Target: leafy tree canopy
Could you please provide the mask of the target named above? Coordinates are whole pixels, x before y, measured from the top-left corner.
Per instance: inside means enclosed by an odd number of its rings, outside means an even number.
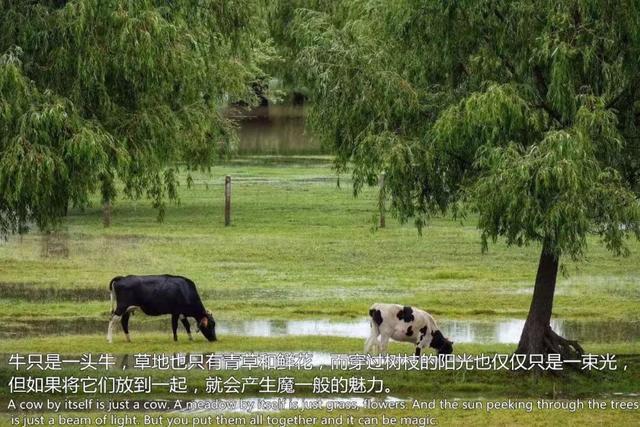
[[[636,0],[608,1],[591,0],[553,1],[434,1],[402,0],[395,2],[363,0],[337,3],[333,11],[319,10],[310,3],[290,14],[299,73],[311,91],[313,103],[309,125],[337,154],[338,168],[352,162],[356,193],[364,185],[375,183],[377,174],[384,170],[392,207],[403,222],[413,217],[421,228],[431,215],[471,208],[477,212],[484,245],[500,237],[517,246],[538,242],[554,257],[565,254],[579,260],[584,255],[587,234],[597,233],[608,248],[616,253],[626,252],[625,238],[630,232],[640,238],[640,5]]]
[[[175,162],[184,162],[190,167],[208,167],[215,157],[229,152],[234,142],[233,124],[220,113],[225,102],[237,100],[251,102],[254,95],[250,87],[272,50],[264,40],[264,23],[256,9],[262,4],[257,0],[216,1],[212,0],[37,0],[22,1],[0,0],[0,233],[21,231],[31,222],[43,227],[53,224],[64,215],[69,204],[85,206],[91,193],[100,190],[105,202],[115,197],[115,178],[123,180],[125,195],[131,197],[149,196],[162,215],[166,198],[176,198]]]

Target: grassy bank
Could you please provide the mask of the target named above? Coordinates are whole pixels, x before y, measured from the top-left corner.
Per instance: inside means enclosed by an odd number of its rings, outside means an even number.
[[[25,371],[17,373],[5,365],[0,371],[0,382],[8,384],[12,375],[79,377],[92,376],[153,376],[155,382],[166,383],[173,376],[186,376],[189,387],[188,393],[169,394],[163,386],[150,394],[82,395],[40,394],[37,399],[50,399],[62,402],[68,399],[82,401],[89,396],[94,401],[164,401],[173,406],[176,399],[181,400],[183,406],[195,399],[246,399],[252,397],[290,399],[288,394],[256,394],[255,387],[244,394],[209,394],[204,391],[207,378],[214,376],[225,380],[231,376],[240,379],[247,377],[293,377],[297,383],[313,383],[315,376],[379,378],[390,392],[380,395],[370,394],[350,396],[381,401],[388,395],[404,400],[407,406],[399,409],[368,409],[362,408],[329,412],[325,410],[285,411],[263,413],[262,425],[275,425],[265,420],[267,416],[283,419],[298,416],[318,418],[312,425],[320,425],[322,417],[338,417],[375,418],[382,425],[382,417],[403,417],[429,417],[441,425],[554,425],[559,422],[570,425],[633,425],[637,411],[611,408],[611,401],[634,404],[640,381],[640,365],[638,356],[619,355],[619,370],[582,373],[569,369],[558,375],[539,376],[503,371],[394,371],[364,370],[355,372],[315,368],[308,370],[216,370],[160,371],[156,370],[122,369],[122,355],[129,354],[127,363],[132,364],[132,356],[139,353],[254,352],[318,351],[323,352],[352,354],[361,352],[362,341],[358,339],[315,337],[252,338],[228,336],[216,343],[209,343],[200,338],[192,342],[184,340],[174,344],[166,334],[143,334],[136,335],[134,344],[119,340],[110,345],[106,344],[103,335],[97,335],[10,340],[4,348],[8,351],[47,353],[80,348],[83,352],[116,354],[120,356],[115,370],[94,372],[81,371],[76,366],[55,372]],[[582,401],[584,406],[592,399],[607,403],[606,411],[584,408],[573,411],[565,409],[537,409],[537,401],[571,402]],[[508,353],[514,349],[508,345],[460,344],[457,349],[458,353],[479,354]],[[151,415],[163,418],[165,427],[169,418],[204,419],[210,415],[214,421],[217,413],[207,411],[200,413],[169,411]],[[603,345],[590,343],[588,348],[595,352],[631,353],[638,349],[626,343]],[[487,412],[487,402],[506,402],[530,402],[534,409],[496,409]],[[313,400],[322,398],[332,400],[342,397],[338,394],[311,394],[309,387],[296,386],[295,396]],[[56,412],[10,412],[2,414],[0,410],[0,425],[10,425],[9,415],[59,417]],[[22,395],[10,395],[4,387],[0,397],[0,406],[6,408],[10,399],[17,401],[35,399]],[[65,412],[64,417],[102,417],[106,411]],[[413,399],[423,402],[436,401],[438,406],[433,409],[415,409],[411,407]],[[411,352],[411,346],[392,342],[390,352],[394,354]],[[257,415],[229,412],[225,417],[249,420]],[[147,411],[130,411],[117,416],[137,416],[141,422]],[[443,398],[458,405],[457,409],[439,407]],[[475,409],[461,409],[464,402],[475,405]],[[426,425],[415,419],[411,425]]]
[[[171,337],[171,330],[164,333],[152,332],[148,333],[132,332],[132,342],[127,343],[121,333],[115,334],[113,343],[109,345],[102,330],[99,334],[83,335],[68,335],[4,340],[2,348],[4,353],[23,352],[48,353],[57,353],[66,351],[75,354],[79,352],[96,353],[131,354],[136,352],[163,353],[218,352],[274,352],[278,351],[293,352],[304,351],[330,353],[358,354],[363,352],[364,339],[354,338],[311,336],[261,337],[224,336],[215,342],[208,342],[200,335],[196,333],[193,341],[189,341],[186,336],[179,331],[179,340],[175,343]],[[635,355],[640,354],[640,342],[623,342],[607,343],[585,342],[586,351],[596,354],[610,353]],[[456,353],[478,354],[483,353],[512,353],[516,344],[497,344],[457,343],[455,347]],[[390,341],[389,352],[393,354],[413,354],[414,347],[410,344]]]
[[[311,383],[315,376],[374,376],[383,379],[392,396],[429,398],[490,397],[532,398],[536,397],[553,398],[614,397],[616,393],[628,394],[637,392],[640,381],[640,356],[624,354],[638,350],[624,343],[605,345],[592,344],[588,348],[595,353],[619,353],[617,370],[578,372],[567,365],[562,374],[539,377],[505,370],[446,370],[432,371],[390,370],[352,371],[315,368],[308,370],[279,370],[263,371],[259,369],[234,371],[210,371],[197,369],[185,371],[151,371],[157,381],[175,375],[188,377],[191,391],[194,386],[202,390],[206,378],[210,376],[256,376],[269,375],[277,377],[292,376],[298,381]],[[166,335],[141,334],[131,344],[119,340],[110,345],[105,342],[103,335],[73,336],[54,338],[7,340],[0,345],[0,352],[5,353],[0,374],[3,385],[14,375],[72,375],[76,376],[97,375],[148,375],[150,371],[132,370],[133,355],[144,353],[186,354],[207,352],[226,353],[253,352],[295,352],[302,351],[349,354],[362,354],[362,340],[345,338],[315,337],[250,338],[229,336],[215,343],[206,342],[202,339],[172,343]],[[50,372],[34,370],[17,373],[6,365],[7,353],[51,353],[78,354],[72,349],[82,349],[82,353],[129,355],[128,368],[123,370],[119,359],[113,371],[81,371],[76,364],[62,371]],[[513,345],[461,344],[455,349],[458,354],[480,354],[509,353],[513,351]],[[221,398],[246,397],[246,395],[207,396],[191,394],[172,395],[164,394],[161,387],[159,392],[144,398]],[[412,354],[412,348],[407,344],[391,343],[390,354]],[[309,395],[309,387],[301,387],[295,395]]]

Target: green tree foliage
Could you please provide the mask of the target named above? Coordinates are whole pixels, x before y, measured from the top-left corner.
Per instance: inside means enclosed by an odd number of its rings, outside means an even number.
[[[272,75],[282,80],[283,86],[297,88],[304,83],[296,70],[295,63],[298,48],[293,26],[296,12],[301,9],[311,9],[325,12],[336,24],[341,18],[338,11],[344,11],[344,8],[338,8],[340,2],[320,0],[289,0],[285,1],[266,1],[265,15],[270,37],[274,40],[278,58],[269,63],[269,69]]]
[[[310,126],[338,155],[339,168],[352,162],[356,193],[364,184],[373,184],[380,171],[386,171],[386,191],[396,214],[403,222],[413,217],[420,228],[430,216],[451,211],[459,214],[470,208],[478,214],[483,245],[502,237],[511,245],[542,244],[545,269],[552,271],[561,255],[582,259],[589,234],[598,234],[605,245],[616,254],[626,252],[625,240],[631,233],[640,238],[640,4],[636,0],[506,1],[463,0],[459,1],[402,0],[395,2],[360,0],[337,5],[339,20],[322,10],[297,9],[292,20],[299,69],[313,97]],[[555,275],[539,273],[537,283],[547,280],[551,299],[545,302],[550,317]],[[551,348],[559,340],[551,336]]]
[[[251,87],[271,49],[264,41],[264,24],[256,10],[260,3],[256,0],[215,1],[211,0],[60,0],[22,1],[0,0],[0,229],[3,233],[21,231],[29,222],[45,227],[59,220],[69,205],[85,206],[91,193],[99,190],[106,202],[115,197],[117,177],[124,183],[124,195],[131,197],[149,196],[162,215],[166,198],[176,198],[175,163],[184,162],[190,167],[208,167],[216,156],[229,153],[234,143],[234,125],[220,113],[225,102],[239,100],[251,103],[254,96]]]

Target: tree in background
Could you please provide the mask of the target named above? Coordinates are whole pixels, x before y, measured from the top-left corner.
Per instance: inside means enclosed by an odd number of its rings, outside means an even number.
[[[355,193],[365,184],[374,185],[380,172],[386,172],[386,191],[401,222],[413,218],[420,229],[431,216],[451,212],[459,216],[470,210],[477,213],[483,248],[502,237],[511,246],[540,245],[541,250],[532,301],[517,351],[524,354],[558,353],[567,359],[583,352],[579,344],[556,334],[549,325],[560,258],[583,259],[588,235],[593,234],[614,254],[627,254],[625,239],[631,235],[640,236],[640,5],[636,0],[608,1],[431,1],[403,0],[395,2],[363,1],[340,3],[333,14],[309,8],[296,10],[291,21],[299,73],[311,93],[310,125],[317,136],[336,151],[339,169],[352,163]]]
[[[256,10],[262,3],[258,0],[214,1],[116,0],[57,0],[23,1],[0,0],[0,234],[24,231],[31,222],[44,229],[57,222],[65,215],[69,205],[85,207],[92,192],[100,191],[107,206],[116,195],[116,179],[122,180],[124,194],[129,197],[149,196],[162,217],[166,199],[176,199],[175,163],[184,161],[188,167],[209,167],[213,159],[231,151],[235,137],[233,124],[221,114],[221,106],[235,100],[250,102],[254,96],[252,85],[270,51],[264,40],[264,24]]]

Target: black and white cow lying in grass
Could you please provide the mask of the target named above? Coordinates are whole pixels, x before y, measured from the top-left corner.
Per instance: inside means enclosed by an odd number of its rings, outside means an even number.
[[[174,341],[177,341],[177,334],[178,320],[181,320],[191,340],[192,339],[188,317],[195,317],[199,331],[210,341],[216,341],[215,322],[210,312],[206,310],[202,303],[193,281],[184,277],[167,275],[147,276],[131,276],[113,278],[109,286],[111,295],[112,315],[108,329],[107,340],[112,343],[113,324],[120,318],[126,340],[130,341],[128,326],[129,317],[134,310],[139,309],[149,316],[156,316],[166,314],[171,314],[173,335]]]
[[[450,354],[453,350],[453,342],[444,337],[432,316],[425,311],[412,307],[393,304],[375,303],[370,307],[369,314],[371,318],[371,333],[365,344],[364,352],[368,353],[375,348],[382,353],[386,353],[389,339],[404,342],[410,342],[416,344],[415,355],[419,356],[426,346],[434,348],[438,354]]]

